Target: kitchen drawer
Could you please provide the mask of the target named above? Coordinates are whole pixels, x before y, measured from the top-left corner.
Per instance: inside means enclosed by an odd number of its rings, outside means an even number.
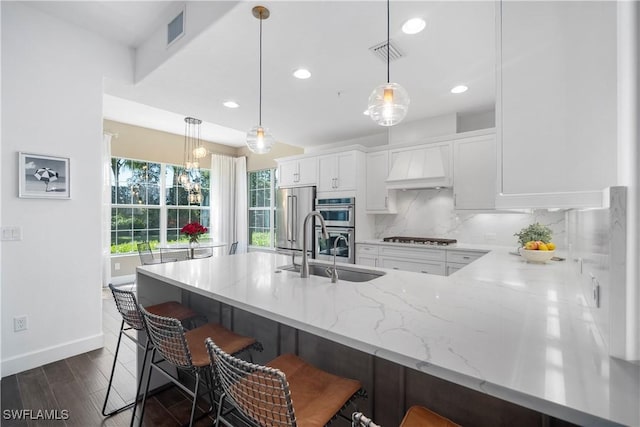
[[[379,257],[380,262],[379,267],[390,269],[408,271],[412,272],[433,274],[440,275],[445,275],[445,262],[424,262],[412,261],[405,259],[400,259],[384,257]]]
[[[446,275],[448,276],[461,269],[467,265],[466,263],[453,263],[447,262],[446,267]]]
[[[382,245],[379,249],[379,255],[382,256],[405,259],[406,258],[424,261],[445,261],[446,257],[445,251],[441,249],[421,248],[411,248],[388,246]]]
[[[446,257],[447,263],[455,263],[466,264],[470,263],[486,254],[486,252],[471,251],[451,250],[447,250]]]
[[[379,246],[377,245],[360,244],[356,244],[356,255],[376,256],[377,258],[378,254]]]

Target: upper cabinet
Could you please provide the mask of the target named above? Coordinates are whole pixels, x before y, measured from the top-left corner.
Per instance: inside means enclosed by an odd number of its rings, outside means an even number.
[[[498,27],[500,44],[498,73],[497,120],[499,136],[499,182],[497,206],[506,208],[598,206],[601,202],[601,190],[616,184],[617,128],[617,79],[616,2],[524,2],[502,1]]]
[[[395,194],[395,190],[388,190],[386,186],[386,181],[389,170],[389,150],[368,153],[366,157],[366,209],[367,213],[396,213]]]
[[[318,157],[318,192],[329,191],[347,191],[356,190],[357,176],[356,151],[348,151]]]
[[[291,187],[316,185],[317,181],[317,164],[318,159],[315,157],[307,157],[298,159],[278,161],[279,179],[278,183],[279,187]]]
[[[462,210],[466,209],[477,210],[494,209],[497,189],[497,159],[495,134],[481,136],[457,140],[453,142],[454,158],[454,208]]]

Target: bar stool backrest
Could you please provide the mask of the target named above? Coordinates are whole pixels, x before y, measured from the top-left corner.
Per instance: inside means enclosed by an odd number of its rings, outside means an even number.
[[[283,426],[296,427],[296,419],[293,407],[288,383],[284,373],[277,369],[250,363],[232,356],[221,350],[211,339],[207,338],[206,343],[211,361],[224,392],[238,410],[245,416],[259,425],[265,425],[278,427]]]
[[[157,263],[157,261],[154,256],[149,243],[147,242],[142,242],[137,244],[137,248],[142,265],[147,265]]]
[[[192,357],[188,347],[183,326],[178,319],[159,316],[148,312],[140,305],[139,305],[149,338],[157,351],[170,363],[177,367],[185,369],[193,368]]]
[[[229,255],[233,255],[236,254],[238,243],[237,241],[231,244],[229,252]]]
[[[111,284],[108,285],[113,295],[117,309],[126,323],[132,328],[138,330],[144,330],[144,324],[142,316],[139,311],[137,301],[134,292],[127,290],[118,289]]]

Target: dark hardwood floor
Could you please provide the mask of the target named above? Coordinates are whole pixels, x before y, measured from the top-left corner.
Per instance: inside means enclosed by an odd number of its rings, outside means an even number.
[[[103,294],[103,329],[106,347],[3,378],[0,384],[2,417],[0,423],[3,427],[16,426],[77,426],[81,427],[104,426],[128,426],[131,418],[131,409],[109,417],[103,417],[101,412],[118,336],[121,319],[108,288]],[[175,386],[158,393],[147,401],[144,419],[144,426],[180,426],[188,421],[191,408],[191,399]],[[132,341],[123,337],[112,389],[107,409],[120,407],[126,402],[132,402],[135,394],[136,346]],[[204,417],[197,422],[196,426],[212,426],[212,417]],[[203,401],[198,403],[202,410],[208,408],[207,402]],[[24,419],[15,419],[16,414],[21,414]],[[57,419],[45,420],[46,415]]]

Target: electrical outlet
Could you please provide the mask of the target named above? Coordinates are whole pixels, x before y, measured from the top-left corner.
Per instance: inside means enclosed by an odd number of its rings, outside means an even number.
[[[121,264],[117,262],[118,263],[114,263],[114,267],[115,271],[119,271],[121,267]]]
[[[14,332],[24,331],[28,329],[27,316],[21,316],[17,317],[14,317]]]

